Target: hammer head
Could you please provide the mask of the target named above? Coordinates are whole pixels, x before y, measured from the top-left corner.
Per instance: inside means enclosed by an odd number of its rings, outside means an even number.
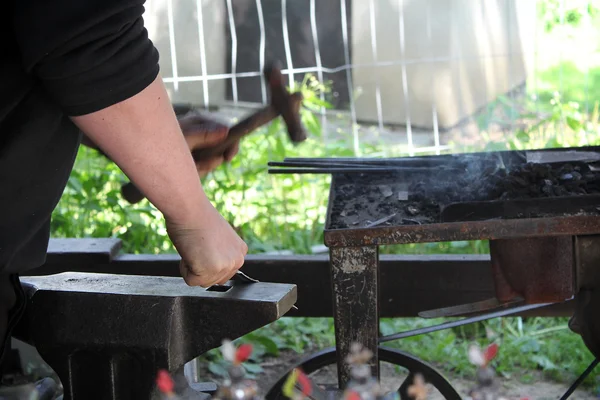
[[[287,127],[288,134],[293,143],[298,143],[306,140],[307,136],[301,122],[300,111],[300,106],[303,99],[301,93],[289,93],[286,89],[281,72],[281,68],[279,63],[272,63],[265,68],[264,73],[271,95],[271,105],[283,118]]]

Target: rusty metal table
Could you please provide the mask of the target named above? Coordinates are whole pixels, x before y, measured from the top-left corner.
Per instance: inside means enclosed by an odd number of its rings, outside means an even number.
[[[598,259],[587,242],[599,243],[600,225],[599,196],[579,196],[574,210],[553,214],[549,211],[561,206],[562,198],[535,200],[537,212],[509,214],[532,205],[527,203],[496,201],[454,204],[454,216],[441,214],[432,220],[419,220],[402,210],[410,203],[406,196],[409,178],[400,174],[345,174],[337,173],[332,175],[324,238],[330,252],[330,264],[334,309],[338,374],[338,384],[341,388],[348,382],[349,372],[344,360],[353,342],[358,341],[373,351],[372,369],[375,375],[379,377],[379,362],[378,358],[380,290],[379,247],[386,245],[433,242],[489,240],[497,297],[502,301],[515,297],[514,281],[503,269],[506,263],[517,263],[513,266],[529,272],[528,279],[540,276],[544,267],[549,269],[553,278],[543,282],[533,292],[525,287],[519,294],[529,303],[545,301],[552,303],[569,300],[578,289],[575,279],[575,268],[584,264],[576,257],[591,259],[597,264]],[[485,160],[498,157],[506,164],[526,158],[543,160],[545,154],[555,158],[574,149],[557,151],[470,153],[468,157]],[[377,205],[382,195],[397,198],[398,206],[392,209]],[[445,160],[450,163],[465,155],[431,156],[438,163]],[[469,218],[465,210],[470,208],[481,211]],[[524,268],[529,262],[540,266],[532,269]],[[598,148],[576,149],[597,152]],[[493,218],[490,213],[501,213]]]

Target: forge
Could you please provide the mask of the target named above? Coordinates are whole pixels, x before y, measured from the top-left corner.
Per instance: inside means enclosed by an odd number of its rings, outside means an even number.
[[[272,163],[272,173],[319,173],[332,175],[324,236],[325,244],[329,247],[333,294],[339,384],[343,386],[349,379],[343,360],[355,340],[361,342],[377,355],[380,343],[393,340],[379,335],[380,306],[386,300],[380,296],[379,246],[416,243],[489,240],[494,296],[480,301],[421,311],[419,316],[426,318],[478,315],[523,307],[570,303],[576,307],[570,328],[582,335],[584,342],[597,357],[600,353],[600,330],[590,307],[600,296],[600,147],[585,147],[518,151],[489,152],[398,158],[287,159],[279,163]],[[378,375],[378,360],[376,356],[372,363],[373,373]],[[421,278],[435,280],[435,275]]]
[[[415,225],[433,225],[446,222],[481,221],[493,219],[544,218],[581,214],[600,215],[600,162],[598,154],[590,151],[584,153],[572,150],[536,151],[503,152],[427,157],[420,157],[412,166],[414,170],[395,170],[396,165],[405,165],[410,159],[389,160],[386,171],[370,172],[368,167],[361,172],[333,174],[327,229],[332,230]]]

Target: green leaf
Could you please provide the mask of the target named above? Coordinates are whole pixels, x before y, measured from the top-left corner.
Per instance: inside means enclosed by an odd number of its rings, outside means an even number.
[[[271,355],[278,356],[279,354],[279,347],[277,343],[270,337],[266,336],[258,336],[257,334],[254,338],[257,342],[264,346],[266,353],[270,354]]]
[[[540,351],[540,344],[536,339],[532,338],[531,339],[527,339],[521,346],[520,348],[523,353],[529,353],[531,352],[536,353]]]
[[[264,371],[264,370],[259,364],[251,363],[245,363],[244,366],[245,370],[252,374],[258,374]]]
[[[528,133],[526,131],[519,129],[516,134],[516,136],[517,140],[523,143],[526,143],[530,142],[530,137]]]
[[[332,104],[328,102],[323,100],[323,101],[318,97],[314,96],[316,97],[311,98],[310,102],[315,105],[321,107],[328,109],[332,109],[333,107],[333,105]]]
[[[559,368],[550,360],[545,356],[543,355],[537,354],[539,355],[535,355],[531,356],[531,360],[545,370],[555,370]]]
[[[581,130],[582,128],[582,126],[581,121],[569,116],[566,117],[566,122],[567,124],[572,130],[577,131]]]
[[[68,181],[70,188],[79,193],[83,193],[83,187],[79,179],[74,176],[71,176]]]
[[[226,368],[223,364],[215,362],[209,362],[208,367],[209,371],[213,374],[221,377],[225,377],[229,375]]]

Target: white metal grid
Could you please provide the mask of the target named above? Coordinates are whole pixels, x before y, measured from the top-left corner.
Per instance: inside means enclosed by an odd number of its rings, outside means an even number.
[[[361,133],[358,128],[357,113],[354,97],[353,71],[373,67],[382,68],[394,66],[402,67],[398,78],[402,81],[402,90],[398,95],[404,103],[405,125],[402,135],[398,137],[398,141],[405,141],[408,155],[433,151],[438,154],[446,148],[441,144],[437,110],[435,102],[431,104],[431,127],[432,146],[417,145],[409,105],[411,101],[409,88],[411,84],[407,72],[407,67],[418,64],[430,66],[429,71],[433,75],[433,64],[457,61],[467,61],[471,59],[496,58],[510,58],[524,55],[510,46],[506,52],[491,52],[487,54],[474,56],[462,54],[460,43],[453,43],[457,50],[456,55],[439,57],[431,54],[426,57],[406,58],[406,39],[404,5],[412,0],[397,0],[398,14],[400,58],[393,60],[381,60],[378,44],[376,9],[379,0],[368,0],[371,47],[373,62],[366,62],[350,59],[351,40],[348,25],[348,5],[351,0],[339,0],[341,13],[334,18],[340,18],[341,33],[344,51],[344,63],[336,66],[324,66],[322,61],[316,13],[316,0],[303,0],[310,11],[310,29],[314,46],[315,66],[295,67],[290,48],[291,40],[288,25],[288,0],[283,0],[242,0],[253,4],[257,12],[256,24],[260,33],[256,39],[260,55],[259,69],[252,71],[238,71],[238,37],[235,27],[232,0],[225,0],[225,11],[231,35],[231,72],[209,73],[207,66],[207,53],[205,44],[210,35],[221,35],[225,32],[211,32],[208,36],[204,24],[203,7],[207,1],[197,0],[195,2],[200,57],[199,74],[180,75],[175,37],[177,30],[173,10],[174,2],[182,2],[194,0],[149,0],[149,2],[166,2],[168,11],[169,55],[172,74],[163,78],[166,82],[172,84],[176,93],[186,83],[201,82],[203,89],[201,98],[197,101],[207,106],[213,103],[208,83],[212,81],[231,80],[233,102],[238,104],[238,79],[256,77],[261,79],[261,97],[264,104],[267,100],[267,89],[262,73],[265,63],[266,46],[264,9],[265,5],[271,5],[276,1],[281,3],[281,23],[284,42],[286,68],[282,71],[291,82],[300,75],[306,73],[315,73],[320,82],[324,80],[324,75],[345,72],[347,85],[350,90],[348,113],[350,121],[348,129],[351,134],[353,151],[360,156]],[[382,111],[383,103],[380,84],[377,77],[375,96],[377,119],[376,127],[383,131],[385,123]],[[425,46],[431,48],[433,43],[432,32],[432,5],[428,2],[425,22],[428,34],[422,40]],[[322,109],[320,115],[324,132],[328,130],[328,110]],[[485,18],[486,8],[482,7],[482,13]],[[507,21],[506,31],[511,29]],[[565,21],[563,12],[561,22]],[[536,59],[537,51],[532,56]],[[586,109],[590,108],[586,101]],[[456,35],[453,40],[459,40]],[[484,84],[482,90],[487,90]]]

